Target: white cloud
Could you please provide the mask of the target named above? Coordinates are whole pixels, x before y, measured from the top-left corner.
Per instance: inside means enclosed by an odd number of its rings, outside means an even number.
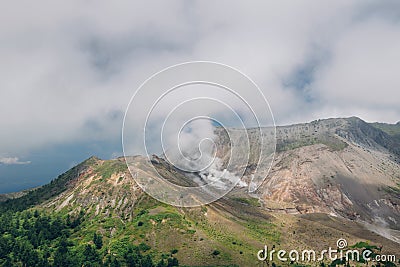
[[[32,163],[29,161],[20,161],[18,157],[4,157],[0,158],[0,164],[11,165],[20,165],[28,164]]]
[[[399,75],[400,45],[400,35],[399,26],[378,20],[373,20],[355,26],[347,31],[336,40],[333,41],[333,46],[331,59],[329,63],[317,73],[317,77],[313,89],[319,97],[328,106],[332,104],[346,109],[355,107],[376,110],[378,114],[380,110],[388,112],[392,110],[398,110],[400,98],[400,79]],[[395,120],[399,118],[393,117],[386,119]]]

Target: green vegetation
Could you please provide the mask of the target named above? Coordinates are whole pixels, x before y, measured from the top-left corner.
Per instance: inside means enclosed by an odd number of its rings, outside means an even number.
[[[395,195],[397,195],[397,197],[400,197],[400,184],[397,184],[397,187],[391,186],[384,187],[384,189],[387,193]]]
[[[161,203],[145,194],[138,192],[133,196],[128,195],[130,189],[123,177],[115,176],[127,170],[125,165],[121,160],[101,161],[91,158],[62,175],[48,185],[31,192],[19,199],[10,200],[0,205],[0,266],[165,266],[195,266],[204,263],[213,266],[253,266],[256,260],[255,253],[265,244],[285,245],[285,241],[280,232],[283,227],[268,214],[259,209],[260,205],[258,199],[242,194],[227,197],[214,204],[197,208],[178,208]],[[375,250],[379,248],[361,242],[354,245],[358,248]],[[122,183],[112,187],[106,180],[112,176]],[[84,188],[94,196],[79,198],[79,191]],[[132,200],[132,205],[119,210],[118,204]],[[80,181],[88,177],[89,182],[77,184],[77,176]],[[54,197],[68,189],[66,193],[55,199]],[[343,263],[335,262],[332,266]],[[392,187],[386,190],[397,190]]]
[[[400,122],[396,123],[398,124],[377,123],[373,123],[369,124],[376,128],[379,129],[384,132],[391,136],[397,144],[400,144]]]
[[[280,238],[280,233],[276,230],[276,226],[274,224],[267,222],[261,222],[256,220],[250,219],[248,220],[240,223],[244,226],[245,226],[247,230],[246,234],[258,240],[270,240],[271,242],[279,244]]]
[[[46,214],[45,212],[26,210],[21,212],[16,212],[8,211],[0,215],[0,266],[28,266],[32,267],[37,266],[43,267],[50,266],[139,266],[179,266],[178,260],[171,255],[162,257],[157,264],[154,261],[155,252],[149,253],[151,247],[144,243],[142,243],[136,246],[126,239],[117,240],[111,243],[105,248],[103,246],[103,238],[101,234],[94,233],[92,240],[80,242],[74,238],[75,234],[83,231],[85,226],[83,215],[81,213],[75,220],[68,217],[63,218],[57,215]]]
[[[371,245],[367,242],[359,242],[354,245],[349,247],[351,248],[355,248],[361,251],[369,250],[372,253],[368,256],[372,259],[374,259],[377,255],[381,254],[382,247],[378,247],[374,245]],[[383,266],[387,267],[396,266],[396,264],[390,261],[379,261],[376,266]],[[361,257],[360,256],[359,263],[365,263],[369,264]],[[346,263],[344,259],[341,261],[344,261],[344,265]]]
[[[308,139],[304,140],[298,140],[286,141],[278,142],[277,144],[276,151],[279,152],[287,151],[302,147],[307,146],[313,145],[318,143],[319,142],[315,139]]]
[[[369,125],[371,125],[376,128],[381,130],[391,136],[398,138],[399,141],[400,139],[400,123],[395,124],[379,123],[372,123]]]
[[[96,248],[97,249],[101,249],[103,245],[102,236],[95,233],[94,232],[93,242]]]
[[[125,172],[127,169],[125,162],[118,160],[109,160],[111,161],[106,161],[102,164],[98,166],[95,170],[97,173],[101,175],[103,179],[107,179],[111,177],[112,174],[116,173]]]
[[[363,248],[373,250],[378,249],[378,247],[373,245],[371,245],[366,242],[362,242],[364,241],[360,242],[359,242],[352,246],[349,247],[352,248]]]
[[[212,253],[212,255],[216,256],[220,254],[220,251],[216,250],[215,249]]]
[[[303,136],[297,139],[282,141],[277,143],[277,151],[279,152],[291,150],[302,147],[307,146],[318,144],[323,144],[333,151],[340,151],[346,148],[348,145],[347,143],[340,140],[334,137],[333,137],[326,135],[318,135],[313,137],[309,136]]]
[[[135,220],[125,222],[113,213],[110,206],[108,216],[100,215],[94,217],[94,210],[79,211],[78,207],[74,206],[53,213],[49,213],[41,208],[33,210],[31,208],[44,202],[64,192],[77,177],[91,169],[104,179],[109,178],[112,174],[125,171],[126,167],[124,163],[118,160],[101,163],[97,158],[90,158],[57,178],[47,185],[30,192],[20,198],[8,200],[0,204],[0,266],[132,266],[178,266],[180,262],[171,254],[166,254],[155,249],[148,245],[146,238],[147,231],[151,228],[151,222],[160,222],[167,221],[166,226],[179,225],[183,220],[181,215],[176,213],[169,207],[165,208],[162,212],[153,214],[148,211],[161,204],[148,197],[142,198],[136,210]],[[109,233],[111,229],[115,229],[115,236]],[[136,227],[141,221],[143,227]]]
[[[237,201],[238,201],[238,202],[255,207],[259,207],[261,206],[259,200],[256,198],[248,197],[250,198],[239,197],[235,197],[231,199]]]
[[[71,219],[67,220],[57,216],[52,216],[36,211],[29,211],[13,212],[9,211],[5,212],[0,215],[0,266],[13,266],[17,265],[28,266],[50,266],[52,262],[55,264],[61,261],[62,253],[69,243],[67,240],[71,233],[78,228],[80,219],[78,218],[71,222]]]

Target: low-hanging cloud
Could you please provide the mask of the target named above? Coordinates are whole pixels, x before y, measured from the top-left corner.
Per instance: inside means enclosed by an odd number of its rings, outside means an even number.
[[[20,161],[18,157],[4,157],[0,158],[0,164],[11,165],[20,165],[28,164],[32,163],[29,161]]]

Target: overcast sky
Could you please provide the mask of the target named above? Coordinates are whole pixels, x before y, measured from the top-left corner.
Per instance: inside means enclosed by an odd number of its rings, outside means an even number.
[[[329,117],[358,116],[367,121],[378,121],[394,123],[400,120],[400,1],[394,1],[149,1],[3,1],[0,10],[0,192],[12,191],[44,183],[92,154],[105,158],[121,155],[121,128],[124,111],[130,98],[139,85],[151,75],[170,65],[193,60],[215,61],[230,65],[242,71],[254,80],[267,97],[278,125],[300,122]]]

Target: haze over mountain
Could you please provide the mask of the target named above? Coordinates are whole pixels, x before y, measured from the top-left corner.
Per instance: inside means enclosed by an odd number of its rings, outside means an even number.
[[[400,144],[399,139],[400,125],[367,123],[357,117],[320,120],[308,123],[277,127],[277,150],[272,168],[265,180],[253,194],[248,193],[247,186],[257,159],[257,153],[252,153],[242,183],[226,196],[214,203],[198,208],[179,208],[160,203],[147,195],[136,184],[126,166],[124,157],[106,161],[92,157],[63,174],[49,184],[17,195],[2,195],[2,208],[19,210],[31,207],[44,211],[71,217],[84,216],[83,228],[71,236],[77,243],[90,242],[86,232],[100,231],[108,247],[116,240],[124,238],[135,244],[143,242],[150,246],[156,258],[162,253],[166,253],[173,249],[178,251],[173,255],[184,265],[221,264],[236,264],[247,266],[258,263],[255,254],[265,243],[277,245],[282,248],[298,248],[321,249],[334,244],[339,237],[345,237],[351,245],[363,241],[384,247],[383,252],[398,253],[400,241]],[[169,164],[165,159],[155,156],[151,162],[162,176],[171,182],[187,186],[195,185],[193,178]],[[149,160],[141,155],[128,158],[140,175],[154,175],[142,166]],[[224,135],[219,134],[219,148],[229,149]],[[249,128],[250,144],[253,137]]]

